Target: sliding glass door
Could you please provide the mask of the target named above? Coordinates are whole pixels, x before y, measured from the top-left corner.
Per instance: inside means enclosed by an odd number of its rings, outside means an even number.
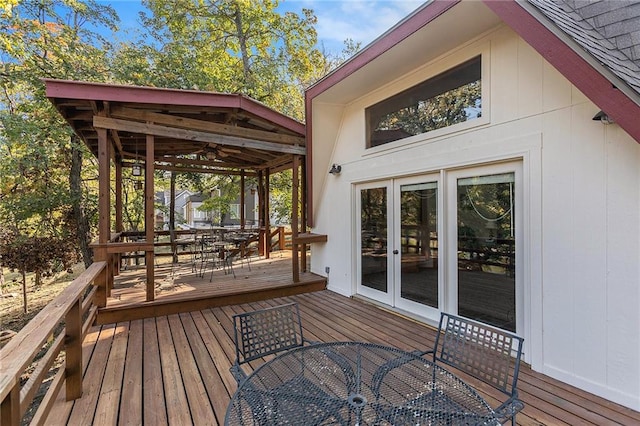
[[[416,312],[424,313],[432,308],[435,316],[441,303],[441,297],[438,263],[438,237],[440,224],[438,218],[439,192],[438,175],[431,175],[394,180],[394,218],[394,240],[397,253],[394,257],[394,275],[395,305],[401,308]]]
[[[522,252],[521,163],[514,162],[460,169],[407,178],[401,178],[356,186],[358,293],[376,300],[428,318],[437,319],[440,311],[447,311],[516,332],[522,321]]]
[[[450,232],[456,236],[451,240],[456,244],[455,276],[451,279],[457,287],[455,306],[459,315],[484,322],[511,331],[515,331],[517,310],[516,295],[516,218],[519,213],[516,204],[516,172],[499,167],[460,172],[450,174],[450,183],[456,194],[451,196],[450,202],[455,204],[455,223],[450,223]]]

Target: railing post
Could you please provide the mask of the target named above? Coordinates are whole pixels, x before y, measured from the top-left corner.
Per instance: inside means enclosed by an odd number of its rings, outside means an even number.
[[[82,394],[82,327],[81,300],[79,297],[66,315],[65,324],[65,329],[66,333],[65,340],[66,362],[65,368],[66,382],[66,397],[67,401],[73,400],[79,398]]]
[[[279,241],[279,249],[280,251],[284,251],[286,247],[286,240],[285,233],[285,229],[282,225],[278,228],[278,232],[279,236],[278,235]]]
[[[16,382],[9,393],[5,397],[0,406],[0,424],[7,425],[16,426],[20,424],[20,388],[19,383]]]
[[[107,298],[109,290],[108,288],[109,270],[110,268],[107,266],[102,270],[96,278],[94,282],[98,288],[96,293],[96,297],[94,303],[99,307],[106,307],[107,302]],[[108,262],[107,251],[106,246],[96,246],[94,249],[94,259],[97,261],[103,261]]]

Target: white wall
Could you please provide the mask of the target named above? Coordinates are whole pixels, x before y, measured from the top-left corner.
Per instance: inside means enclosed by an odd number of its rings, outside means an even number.
[[[355,273],[354,183],[415,174],[509,158],[522,158],[524,170],[525,226],[525,347],[527,360],[534,369],[640,411],[640,145],[616,125],[605,125],[591,119],[600,110],[507,27],[501,27],[464,47],[393,82],[381,82],[366,95],[347,105],[338,105],[327,99],[313,103],[314,212],[315,232],[328,234],[328,243],[313,247],[312,272],[325,275],[325,266],[330,266],[329,288],[346,295],[354,294]],[[364,108],[434,75],[480,52],[484,54],[483,88],[490,90],[484,96],[483,124],[465,130],[432,132],[369,150],[365,149]],[[328,176],[330,163],[342,164],[340,176]]]

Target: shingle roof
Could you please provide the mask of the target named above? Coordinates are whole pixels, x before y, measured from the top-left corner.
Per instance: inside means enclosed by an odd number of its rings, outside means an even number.
[[[533,5],[581,47],[615,75],[629,85],[636,92],[640,94],[640,0],[528,0]]]

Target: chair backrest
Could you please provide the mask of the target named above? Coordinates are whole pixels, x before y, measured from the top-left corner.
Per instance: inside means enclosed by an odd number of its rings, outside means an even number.
[[[442,313],[437,337],[433,353],[434,361],[444,363],[468,374],[511,396],[515,396],[524,339],[514,334],[485,324],[446,313]]]
[[[236,350],[236,363],[242,364],[262,357],[271,354],[297,347],[302,346],[304,342],[298,304],[296,302],[275,307],[234,315],[234,326]]]

